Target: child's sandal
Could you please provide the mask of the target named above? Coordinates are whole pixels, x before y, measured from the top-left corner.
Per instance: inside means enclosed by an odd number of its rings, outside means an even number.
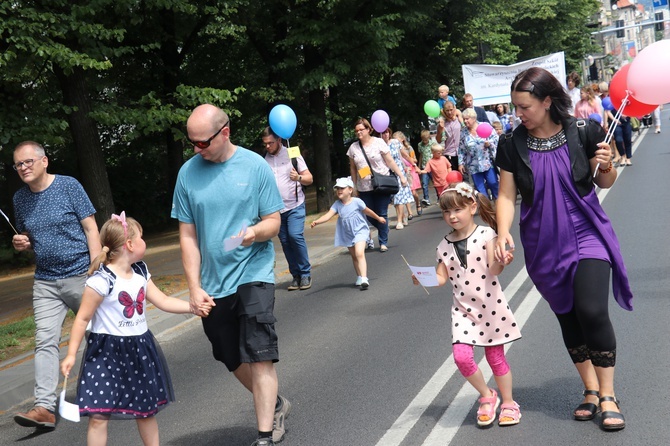
[[[491,424],[495,420],[496,412],[500,402],[497,393],[494,389],[490,389],[492,393],[492,397],[480,397],[478,401],[480,406],[477,412],[477,424],[480,426],[487,426]],[[489,404],[489,410],[483,410],[482,407],[485,404]]]
[[[503,403],[500,407],[501,408],[498,420],[498,424],[501,426],[515,425],[519,423],[521,418],[520,407],[517,402],[512,402],[514,403],[508,404]]]

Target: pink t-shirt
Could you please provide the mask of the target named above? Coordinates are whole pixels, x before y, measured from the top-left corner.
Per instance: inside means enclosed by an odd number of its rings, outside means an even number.
[[[371,137],[369,144],[365,146],[365,152],[369,160],[371,169],[376,173],[384,175],[390,175],[390,170],[384,159],[383,154],[390,153],[390,150],[386,143],[381,138]],[[359,141],[355,141],[350,147],[347,152],[347,156],[353,160],[358,172],[369,165],[368,164],[361,150]],[[357,174],[356,190],[365,192],[372,190],[371,174],[362,178]]]
[[[436,188],[443,188],[447,186],[447,182],[446,178],[449,170],[450,164],[448,160],[442,155],[439,159],[432,158],[427,162],[425,170],[430,173],[432,173],[432,179],[433,183]]]
[[[591,105],[588,101],[580,100],[576,105],[574,111],[574,115],[576,118],[587,119],[589,118],[591,114],[597,114],[601,115],[603,113],[596,104]]]

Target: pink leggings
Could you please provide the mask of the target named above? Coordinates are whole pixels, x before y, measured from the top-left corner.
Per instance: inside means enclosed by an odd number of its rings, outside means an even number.
[[[474,346],[466,344],[456,343],[452,345],[453,349],[453,357],[458,368],[464,377],[468,377],[474,374],[478,369],[477,365],[474,360]],[[509,372],[510,368],[506,360],[503,344],[495,346],[485,347],[485,355],[494,375],[499,376],[505,375]]]

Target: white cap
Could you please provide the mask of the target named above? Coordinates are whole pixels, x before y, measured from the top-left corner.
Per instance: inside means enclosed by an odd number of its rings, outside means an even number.
[[[338,188],[342,188],[349,187],[353,188],[354,186],[353,182],[350,177],[343,177],[337,179],[333,189]]]

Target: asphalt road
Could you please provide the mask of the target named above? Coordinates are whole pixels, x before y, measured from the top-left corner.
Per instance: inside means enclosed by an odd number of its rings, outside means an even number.
[[[507,350],[515,381],[514,395],[524,415],[518,427],[479,429],[475,424],[476,396],[454,367],[451,356],[449,311],[451,300],[449,288],[429,288],[430,295],[412,284],[400,253],[413,265],[433,265],[435,246],[448,230],[434,205],[402,231],[392,231],[388,253],[371,252],[367,255],[371,288],[363,293],[352,285],[355,277],[349,256],[344,252],[314,270],[314,286],[308,291],[296,293],[278,289],[276,306],[281,358],[278,367],[281,393],[293,402],[293,411],[287,422],[288,433],[283,445],[375,445],[382,446],[508,444],[531,445],[670,445],[670,427],[663,419],[670,410],[670,385],[666,373],[670,367],[668,290],[670,286],[667,230],[670,178],[667,174],[670,159],[670,124],[660,136],[649,132],[640,140],[631,167],[622,168],[616,185],[600,198],[617,231],[635,296],[633,312],[624,311],[612,301],[610,309],[618,340],[616,390],[628,423],[626,429],[617,433],[603,433],[594,422],[575,422],[570,413],[580,401],[581,383],[561,343],[558,325],[545,302],[541,300],[524,274],[521,250],[517,250],[515,262],[500,276],[524,336]],[[209,345],[196,321],[159,339],[169,362],[178,400],[158,415],[163,445],[250,445],[255,436],[254,415],[250,396],[210,354]],[[0,416],[0,444],[44,445],[84,444],[86,425],[61,421],[54,432],[38,435],[16,425],[8,414]],[[140,444],[136,429],[127,420],[110,423],[109,445]],[[491,376],[485,360],[481,370]],[[664,125],[670,113],[663,112]]]

